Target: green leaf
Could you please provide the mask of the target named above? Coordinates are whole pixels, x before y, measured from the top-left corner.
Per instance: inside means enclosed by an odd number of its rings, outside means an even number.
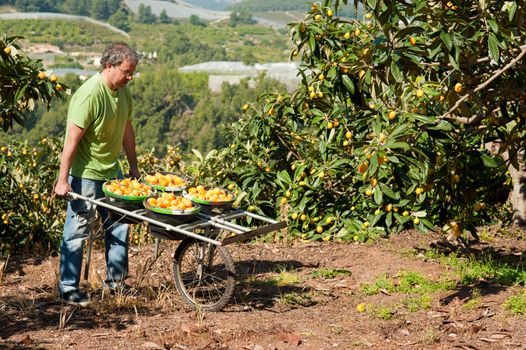
[[[208,152],[205,158],[205,160],[209,160],[214,157],[217,152],[217,150],[216,149],[212,149],[212,150]]]
[[[390,133],[389,137],[392,138],[405,134],[413,128],[413,124],[409,124],[405,123],[407,124],[400,124],[396,126],[394,130]]]
[[[433,116],[428,116],[417,114],[415,114],[411,113],[410,116],[416,120],[417,120],[424,123],[433,124],[436,122],[436,118]]]
[[[354,94],[355,91],[353,82],[352,81],[347,75],[343,75],[342,78],[343,83],[348,91],[350,92],[348,93]]]
[[[459,70],[459,65],[458,61],[453,57],[454,56],[448,55],[449,59],[449,63],[451,63],[451,65],[455,68],[453,69]]]
[[[202,155],[199,151],[195,149],[191,149],[191,150],[194,154],[199,160],[200,162],[204,162],[202,161],[204,160]]]
[[[372,219],[373,220],[369,220],[371,225],[371,226],[375,226],[381,217],[382,215],[381,213],[377,215],[374,215]]]
[[[21,86],[17,89],[15,96],[14,101],[17,102],[22,98],[28,86],[28,84],[25,84]]]
[[[509,16],[509,21],[512,22],[518,7],[517,3],[515,0],[514,2],[510,2],[512,3],[508,6]],[[509,1],[508,3],[510,3]]]
[[[420,218],[420,222],[430,229],[433,230],[434,230],[434,227],[430,220],[426,218],[422,218],[421,220]]]
[[[293,182],[292,181],[290,177],[290,174],[285,170],[283,170],[279,172],[278,171],[277,176],[278,180],[285,184],[289,184]]]
[[[330,79],[334,79],[336,76],[336,68],[332,67],[331,70],[330,68],[327,74],[327,78]]]
[[[395,149],[399,148],[404,149],[410,149],[410,145],[405,142],[390,142],[386,144],[387,149],[388,148]]]
[[[499,31],[499,27],[497,23],[494,19],[488,19],[487,22],[491,29],[494,33],[498,33]]]
[[[324,118],[325,116],[325,115],[321,110],[314,108],[312,109],[310,109],[310,111],[313,115],[317,117],[321,117]]]
[[[453,47],[453,41],[451,37],[448,33],[444,32],[440,32],[440,37],[442,41],[446,46],[449,52],[450,51],[451,51]]]
[[[453,125],[450,123],[446,121],[442,120],[436,126],[430,127],[428,128],[431,130],[452,131],[453,129]]]
[[[400,82],[399,83],[403,81],[403,76],[401,71],[399,67],[398,66],[397,62],[393,60],[391,63],[391,73],[396,82]]]
[[[487,154],[482,154],[481,156],[484,166],[491,168],[494,168],[498,166],[498,165],[494,158]]]
[[[375,152],[371,157],[369,166],[367,170],[367,174],[370,176],[374,176],[375,172],[376,173],[378,166],[378,152]]]
[[[324,159],[326,156],[326,148],[327,144],[326,143],[322,141],[323,142],[319,142],[319,149],[320,153]],[[333,131],[332,129],[331,132]]]
[[[381,191],[391,198],[397,200],[399,199],[399,195],[398,195],[388,186],[382,183],[379,183],[378,185]]]
[[[392,225],[392,212],[389,212],[386,216],[385,222],[388,227]]]
[[[374,192],[374,200],[377,205],[381,205],[382,203],[383,195],[382,191],[377,190],[375,191]]]
[[[411,35],[411,34],[420,33],[424,31],[422,27],[418,26],[408,26],[410,27],[406,27],[398,31],[395,36],[396,39],[404,39]]]
[[[309,43],[309,47],[312,52],[316,51],[315,50],[316,45],[314,36],[311,35],[309,38],[308,45]]]
[[[442,49],[441,45],[436,45],[435,47],[428,51],[428,55],[429,59],[436,59],[436,57],[438,54],[438,53],[442,51]]]
[[[402,199],[404,200],[400,200],[397,204],[398,204],[398,207],[403,207],[410,203],[410,200],[408,199]]]
[[[490,33],[488,39],[488,47],[489,55],[492,60],[496,62],[499,62],[499,51],[498,42],[497,38],[494,33]]]

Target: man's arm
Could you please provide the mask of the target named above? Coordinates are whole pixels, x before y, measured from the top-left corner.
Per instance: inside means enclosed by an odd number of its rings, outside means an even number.
[[[60,197],[64,197],[67,193],[72,191],[71,187],[68,182],[68,178],[69,172],[71,168],[73,160],[77,151],[78,145],[84,134],[85,131],[86,130],[72,123],[68,123],[68,135],[65,141],[63,151],[61,157],[59,173],[57,182],[55,186],[55,193]]]
[[[131,121],[128,121],[126,125],[122,144],[129,163],[130,171],[130,176],[135,178],[139,178],[140,176],[137,165],[136,146],[135,139],[135,135],[133,127]]]

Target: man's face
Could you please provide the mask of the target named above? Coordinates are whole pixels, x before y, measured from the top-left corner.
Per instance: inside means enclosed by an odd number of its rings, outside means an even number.
[[[134,72],[137,65],[127,60],[125,60],[119,65],[110,67],[110,72],[109,77],[110,83],[114,89],[118,89],[123,87],[127,85],[127,84],[133,77]]]

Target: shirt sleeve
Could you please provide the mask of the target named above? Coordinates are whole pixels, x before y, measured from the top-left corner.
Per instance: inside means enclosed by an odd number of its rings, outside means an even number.
[[[71,100],[70,105],[68,111],[68,121],[73,123],[81,128],[85,128],[89,126],[94,120],[95,112],[93,109],[93,105],[91,96],[87,95],[79,95],[81,96],[76,96]]]

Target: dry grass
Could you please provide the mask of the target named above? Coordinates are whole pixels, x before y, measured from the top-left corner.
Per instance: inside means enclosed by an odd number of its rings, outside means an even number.
[[[58,329],[60,330],[64,329],[68,322],[72,317],[76,309],[75,307],[72,307],[61,304],[61,307],[59,317],[59,322]]]
[[[13,305],[17,310],[18,308],[19,312],[29,318],[33,318],[36,316],[37,312],[35,297],[31,295],[31,299],[29,299],[22,297],[18,298],[18,297],[13,301]],[[21,292],[17,294],[20,295],[25,295],[23,294],[25,293]]]
[[[7,267],[9,260],[9,254],[4,261],[0,261],[0,285],[4,284],[3,283],[5,273],[7,269]]]

